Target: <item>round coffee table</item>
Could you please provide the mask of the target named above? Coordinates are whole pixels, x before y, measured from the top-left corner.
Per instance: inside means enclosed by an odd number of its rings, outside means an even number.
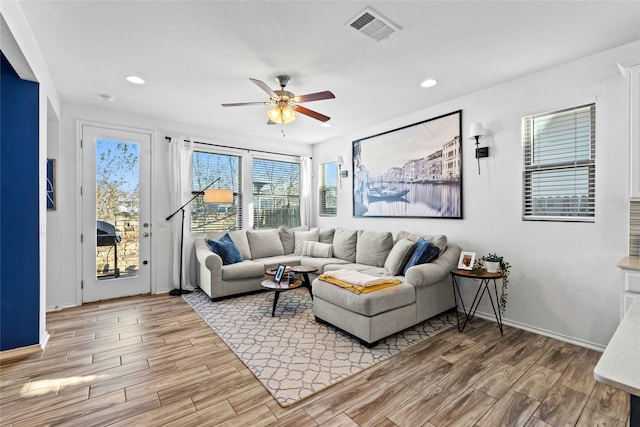
[[[296,274],[302,274],[303,279],[301,285],[308,289],[311,299],[313,299],[312,289],[310,280],[307,273],[314,273],[318,271],[318,268],[311,266],[304,266],[298,265],[296,266],[287,266],[284,273],[283,278],[286,278],[287,273],[292,272]],[[266,270],[266,274],[271,276],[275,276],[277,269],[272,267],[271,269]]]
[[[297,266],[292,266],[291,271],[298,274],[298,273],[302,274],[303,278],[303,286],[307,288],[309,292],[312,300],[313,298],[312,289],[310,279],[309,281],[308,273],[314,273],[318,271],[318,268],[311,266],[303,266],[299,265]]]
[[[272,318],[275,314],[275,309],[281,292],[290,290],[295,289],[299,287],[303,284],[301,280],[294,280],[293,284],[289,284],[288,280],[284,280],[278,283],[271,279],[261,281],[261,286],[268,290],[275,291],[272,310]]]

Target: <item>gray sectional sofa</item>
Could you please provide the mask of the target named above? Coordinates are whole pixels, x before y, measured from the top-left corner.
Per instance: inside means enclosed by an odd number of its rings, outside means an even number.
[[[311,276],[314,299],[314,313],[317,319],[331,324],[357,337],[367,345],[372,345],[382,338],[412,326],[455,306],[449,272],[456,268],[461,249],[442,235],[422,235],[401,231],[394,240],[392,233],[343,229],[281,229],[234,231],[227,233],[243,257],[242,261],[224,265],[221,257],[210,249],[207,239],[219,239],[222,233],[214,234],[195,240],[195,251],[198,263],[198,286],[213,300],[261,290],[260,282],[266,278],[265,270],[281,264],[315,266],[319,272]],[[321,273],[347,267],[375,276],[399,278],[401,284],[365,294],[356,294],[348,290],[318,279]],[[405,269],[404,265],[412,254],[415,244],[420,238],[437,246],[437,259]]]

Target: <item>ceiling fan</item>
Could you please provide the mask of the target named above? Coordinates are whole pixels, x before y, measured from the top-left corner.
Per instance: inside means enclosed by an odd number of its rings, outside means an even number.
[[[329,91],[325,91],[298,96],[291,92],[284,90],[291,77],[285,75],[277,75],[277,79],[280,85],[281,89],[277,90],[273,90],[265,83],[256,79],[251,78],[249,79],[269,95],[269,101],[234,103],[226,103],[221,106],[228,107],[254,105],[268,105],[273,107],[267,113],[269,119],[267,124],[283,124],[291,122],[295,119],[295,113],[299,113],[323,122],[330,120],[330,117],[304,107],[298,104],[301,103],[335,98],[335,95]]]

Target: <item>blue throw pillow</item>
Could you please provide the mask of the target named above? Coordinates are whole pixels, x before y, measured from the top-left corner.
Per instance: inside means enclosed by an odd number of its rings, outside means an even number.
[[[439,248],[431,242],[426,241],[421,237],[416,243],[416,248],[413,253],[406,265],[403,272],[406,275],[408,269],[413,266],[430,262],[434,260],[438,257],[439,253]]]
[[[220,256],[222,260],[223,265],[234,264],[243,261],[243,258],[239,250],[233,242],[229,235],[226,233],[223,237],[218,240],[207,240],[208,245],[212,251]]]

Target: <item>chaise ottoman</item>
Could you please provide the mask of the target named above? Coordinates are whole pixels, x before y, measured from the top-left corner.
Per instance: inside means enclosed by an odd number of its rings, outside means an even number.
[[[416,291],[414,286],[404,283],[374,291],[370,293],[357,294],[346,289],[319,279],[314,279],[312,286],[314,299],[313,308],[316,320],[333,325],[347,332],[356,337],[368,347],[375,346],[379,340],[416,324],[417,315],[416,300]]]

